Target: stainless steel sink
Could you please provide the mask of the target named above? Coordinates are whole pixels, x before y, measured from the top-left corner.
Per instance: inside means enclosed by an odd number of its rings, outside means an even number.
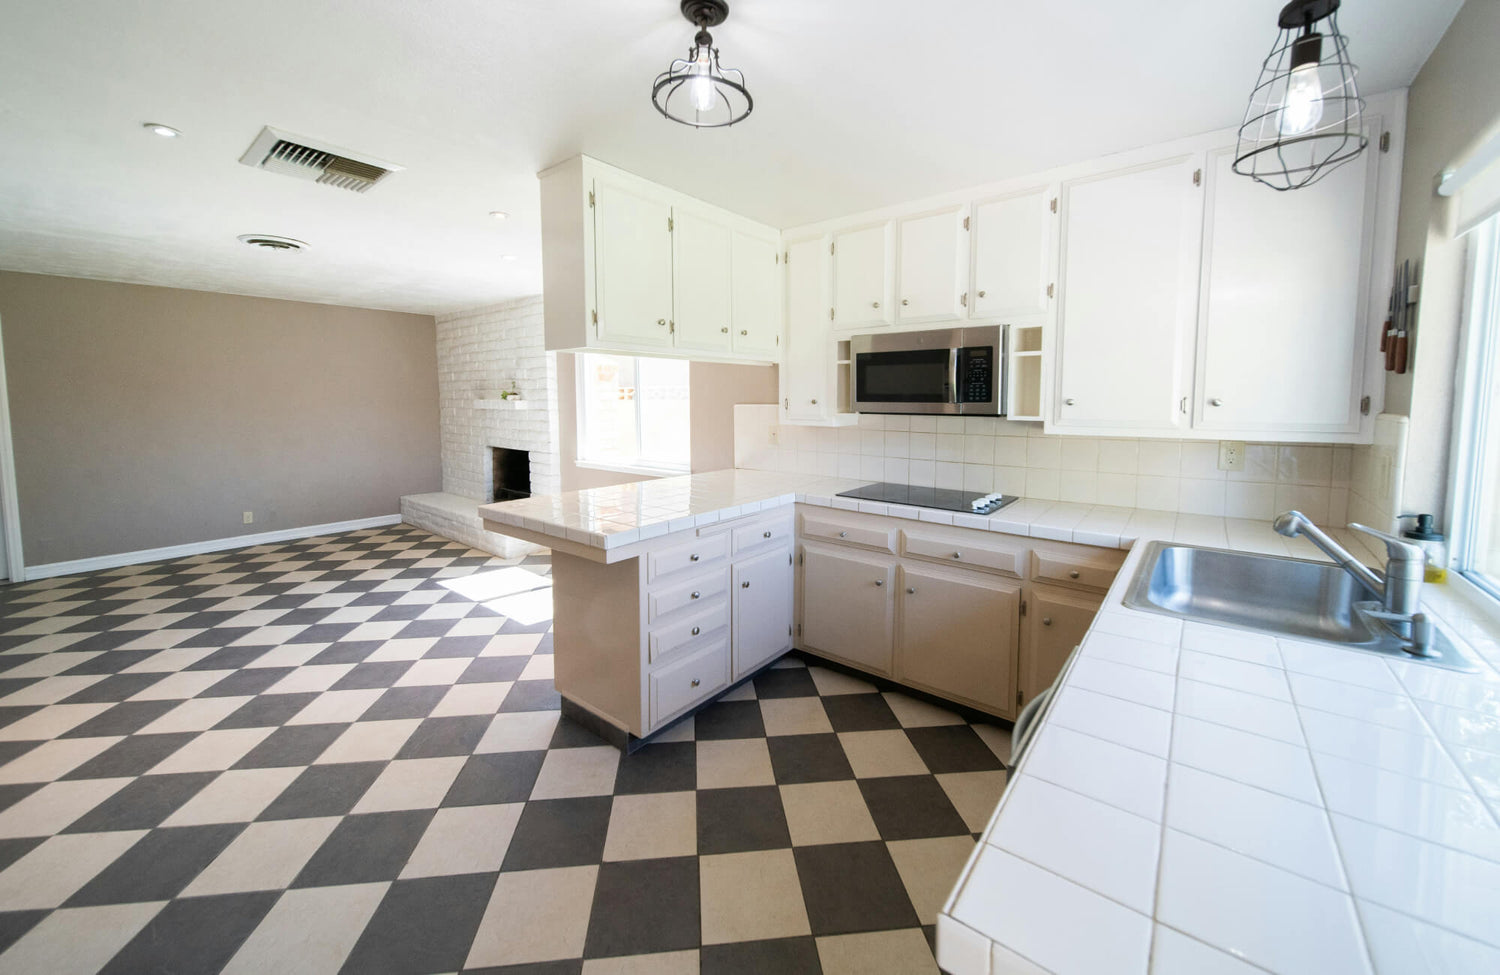
[[[1418,661],[1401,649],[1401,641],[1382,626],[1366,618],[1356,604],[1370,601],[1376,596],[1338,566],[1328,563],[1159,542],[1149,543],[1126,593],[1125,605],[1135,609],[1204,622],[1270,631],[1297,638],[1327,642],[1394,655],[1403,659]],[[1434,635],[1434,652],[1419,661],[1467,671],[1478,668],[1438,631]]]

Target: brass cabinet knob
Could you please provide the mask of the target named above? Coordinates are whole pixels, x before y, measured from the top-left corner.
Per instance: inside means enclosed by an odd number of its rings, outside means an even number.
[[[837,534],[839,538],[846,538],[849,532],[845,531],[841,531]]]
[[[1078,579],[1080,576],[1080,572],[1077,570],[1070,570],[1068,574],[1070,579]]]
[[[1049,617],[1044,617],[1042,620],[1042,624],[1045,626],[1052,626],[1052,619]]]
[[[748,334],[748,330],[741,330],[740,333],[741,336],[747,336]]]
[[[1064,401],[1064,405],[1069,406],[1074,406],[1076,401],[1072,398],[1066,398]]]
[[[697,678],[691,679],[691,686],[696,687],[700,686],[701,681]]]
[[[977,296],[980,298],[984,298],[986,295],[986,291],[984,290],[977,291]]]
[[[811,405],[816,405],[818,401],[816,400],[818,399],[814,398],[810,400]]]
[[[726,325],[725,327],[721,327],[721,333],[725,333],[726,335],[729,331],[729,329]],[[740,334],[744,334],[743,332]]]
[[[915,594],[917,589],[910,587],[906,589],[906,594]]]
[[[955,551],[952,556],[953,559],[958,560],[962,558],[962,553],[959,551]]]
[[[873,584],[877,587],[883,587],[885,583],[884,584],[884,580],[875,580]]]
[[[1213,398],[1209,400],[1209,405],[1215,407],[1219,407],[1223,405],[1223,400],[1219,398]]]
[[[658,319],[657,324],[659,326],[664,326],[667,324],[667,320],[664,318]]]
[[[901,301],[902,306],[908,306],[909,304],[909,300],[905,298],[904,297]]]

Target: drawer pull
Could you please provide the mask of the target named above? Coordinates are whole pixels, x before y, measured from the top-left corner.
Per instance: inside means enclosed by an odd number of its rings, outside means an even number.
[[[839,538],[846,538],[849,532],[845,531],[841,531],[837,534]]]
[[[915,594],[916,590],[913,586],[906,589],[906,594]]]
[[[1070,570],[1068,574],[1070,579],[1078,579],[1080,576],[1080,572],[1077,570]]]
[[[695,600],[701,597],[701,591],[694,591],[690,594],[690,598]]]
[[[873,582],[876,587],[883,587],[884,583],[884,580],[878,580],[878,579]]]
[[[741,583],[742,588],[750,588],[750,580],[746,580]]]
[[[955,560],[960,560],[962,557],[962,553],[956,550],[951,557]]]
[[[1049,617],[1043,617],[1042,622],[1043,626],[1052,626],[1052,619]]]
[[[696,687],[700,686],[701,682],[699,678],[693,678],[691,681],[691,686]]]
[[[769,539],[773,536],[773,532],[769,530],[763,532],[763,538]]]
[[[689,556],[691,562],[696,562],[700,561],[700,554],[694,553]]]
[[[691,631],[691,635],[696,636],[700,634],[700,626],[694,626]]]

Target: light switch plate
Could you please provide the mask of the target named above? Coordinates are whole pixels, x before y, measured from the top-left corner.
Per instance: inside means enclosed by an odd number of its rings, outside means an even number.
[[[1244,442],[1232,441],[1219,441],[1219,448],[1218,469],[1225,471],[1243,471],[1245,466],[1246,446]]]

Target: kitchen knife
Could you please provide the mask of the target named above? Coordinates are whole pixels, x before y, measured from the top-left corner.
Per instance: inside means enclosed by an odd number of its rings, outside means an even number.
[[[1390,328],[1385,349],[1385,371],[1394,371],[1395,365],[1395,353],[1396,339],[1399,328],[1400,309],[1399,298],[1403,283],[1402,278],[1404,267],[1398,266],[1395,272],[1393,284],[1393,295]]]
[[[1379,349],[1383,353],[1387,352],[1394,330],[1394,312],[1396,305],[1396,293],[1398,284],[1393,275],[1393,280],[1388,298],[1387,316],[1381,328]]]
[[[1409,332],[1411,324],[1412,310],[1408,300],[1411,288],[1416,276],[1415,268],[1408,268],[1404,276],[1403,286],[1398,297],[1402,307],[1401,324],[1396,340],[1396,374],[1405,374],[1408,368],[1409,358]]]

